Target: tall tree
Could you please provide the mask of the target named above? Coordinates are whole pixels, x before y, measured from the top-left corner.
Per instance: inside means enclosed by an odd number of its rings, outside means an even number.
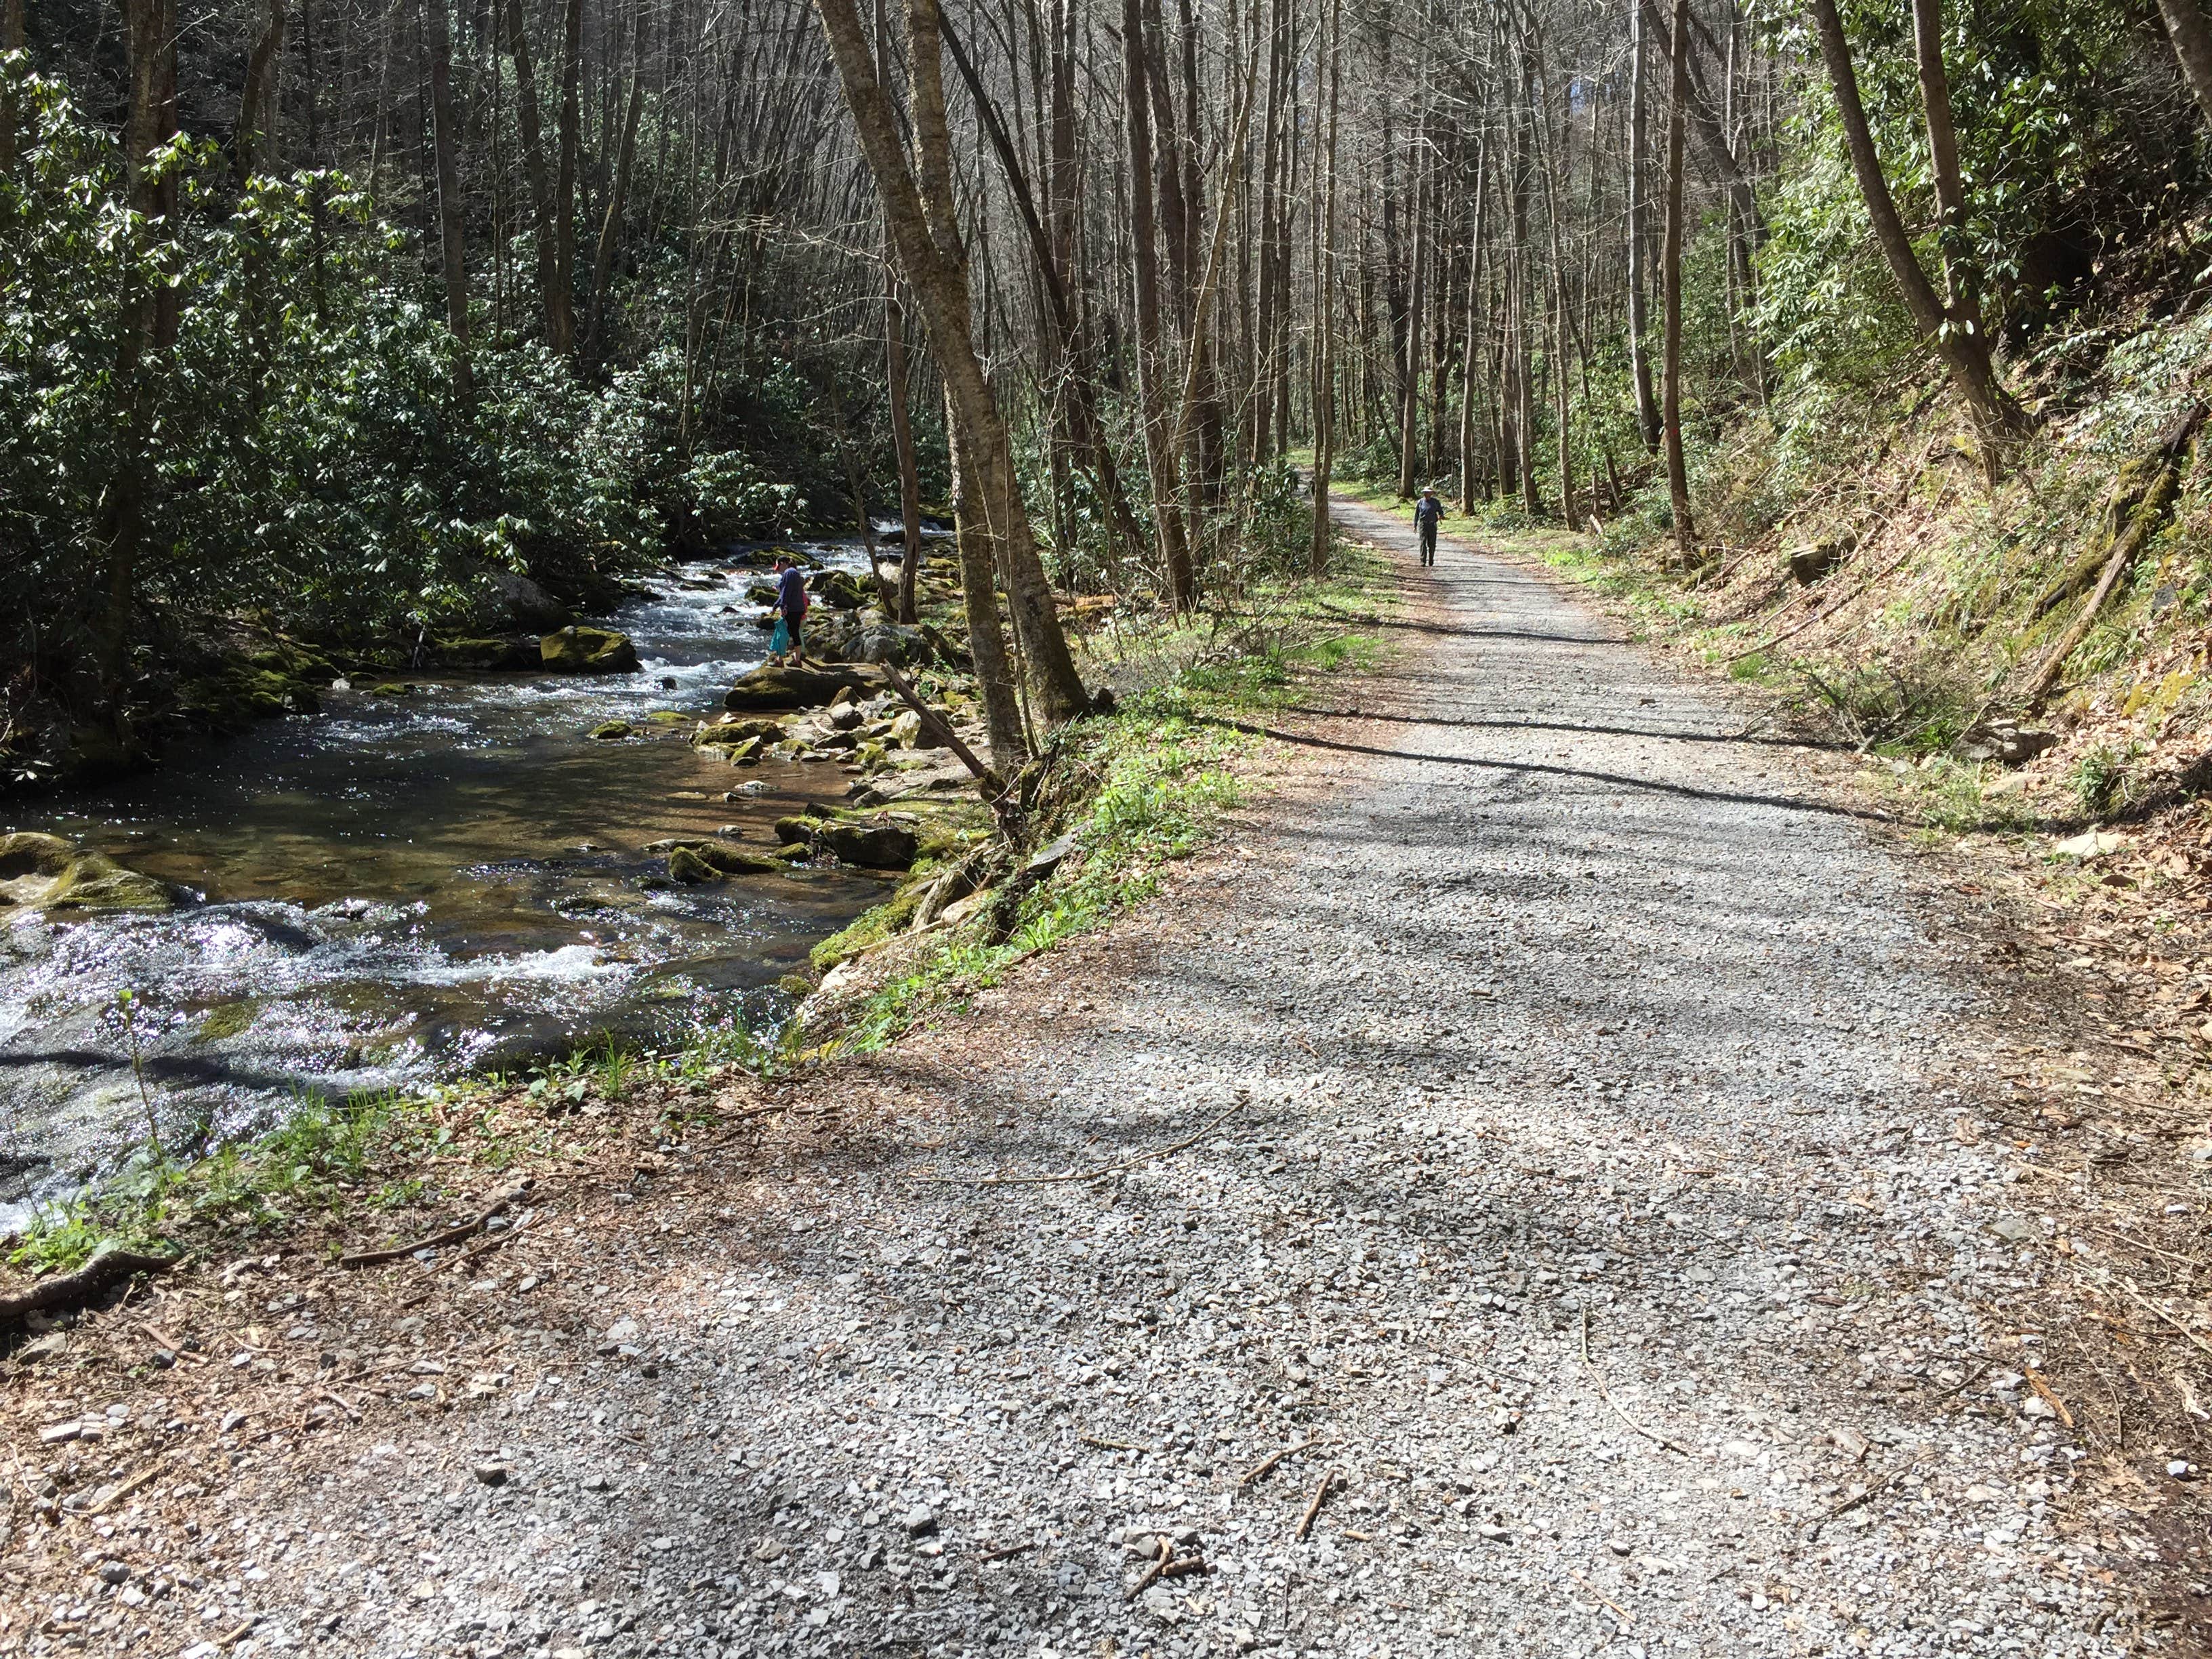
[[[1862,100],[1856,69],[1836,0],[1810,0],[1820,47],[1856,176],[1876,238],[1917,329],[1943,356],[1953,384],[1985,439],[1985,453],[1994,468],[1998,443],[2024,431],[2030,424],[2027,413],[1996,377],[1988,335],[1977,320],[1978,309],[1948,308],[1923,267],[1892,194]],[[1941,19],[1939,0],[1914,0],[1916,56],[1929,132],[1949,135],[1951,117],[1941,52]],[[1954,140],[1947,157],[1931,157],[1947,227],[1955,238],[1954,207],[1963,217],[1964,197]],[[1971,296],[1972,283],[1962,280],[1954,285],[1954,295]]]
[[[465,204],[462,198],[458,157],[460,141],[451,88],[451,40],[446,0],[419,0],[426,23],[442,271],[449,330],[455,342],[453,373],[456,393],[465,398],[472,394],[469,289],[465,243]]]
[[[2199,0],[2160,0],[2160,13],[2186,81],[2207,122],[2212,124],[2212,25],[2209,25]]]
[[[1688,82],[1688,34],[1691,18],[1689,0],[1674,0],[1672,23],[1672,85],[1668,124],[1666,205],[1662,276],[1663,294],[1663,386],[1662,414],[1666,466],[1675,541],[1680,556],[1686,562],[1694,558],[1697,548],[1681,430],[1682,351],[1682,264],[1686,233],[1685,174]]]

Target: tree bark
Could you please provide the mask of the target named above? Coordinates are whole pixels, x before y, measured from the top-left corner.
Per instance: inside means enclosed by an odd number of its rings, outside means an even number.
[[[469,298],[464,234],[465,206],[461,195],[457,154],[459,137],[451,90],[451,52],[447,0],[421,0],[428,47],[434,143],[443,278],[449,330],[454,342],[453,377],[455,393],[465,400],[472,395]]]
[[[505,0],[504,16],[510,54],[515,74],[518,130],[532,203],[536,279],[547,340],[556,344],[573,332],[573,315],[561,287],[556,230],[557,214],[553,179],[546,164],[533,62],[526,30],[522,0]]]
[[[1953,318],[1920,264],[1881,167],[1836,0],[1810,0],[1820,44],[1856,179],[1877,239],[1917,329],[1935,344],[1984,439],[1993,467],[1996,445],[2029,428],[2028,416],[1996,376],[1986,334],[1966,318]],[[1942,119],[1948,122],[1948,93],[1942,99]],[[1929,69],[1923,53],[1923,93]],[[1941,85],[1940,51],[1934,69]],[[1930,0],[1916,0],[1916,9]]]
[[[233,150],[238,183],[242,190],[258,167],[258,142],[265,130],[275,71],[280,59],[285,27],[284,0],[269,0],[267,17],[250,53],[241,88]],[[21,0],[8,0],[11,8],[20,9]]]
[[[1649,346],[1646,200],[1648,191],[1647,159],[1649,144],[1644,0],[1629,0],[1631,98],[1629,117],[1626,222],[1627,334],[1638,432],[1648,452],[1657,453],[1661,437],[1661,419],[1654,393]]]
[[[1682,305],[1681,270],[1686,230],[1685,177],[1690,0],[1674,0],[1672,28],[1673,76],[1668,131],[1667,192],[1662,267],[1664,341],[1662,428],[1671,508],[1677,550],[1686,564],[1695,557],[1696,545],[1680,426]]]
[[[595,254],[586,337],[589,355],[594,362],[604,361],[606,350],[605,331],[608,298],[632,179],[636,134],[642,111],[647,10],[641,3],[636,14],[630,80],[618,143],[615,171]]]
[[[1123,0],[1125,132],[1130,160],[1131,231],[1137,371],[1157,546],[1170,605],[1177,613],[1188,610],[1195,601],[1195,585],[1176,485],[1181,463],[1170,434],[1163,378],[1166,345],[1163,325],[1155,211],[1155,165],[1151,121],[1152,100],[1147,83],[1150,74],[1142,0]],[[1170,223],[1170,243],[1180,225]]]
[[[915,155],[910,166],[866,32],[852,0],[816,0],[870,173],[876,183],[901,266],[923,312],[967,468],[970,469],[990,537],[1004,550],[1009,588],[1037,703],[1046,723],[1055,724],[1086,711],[1089,705],[1054,608],[1021,495],[1010,436],[974,343],[966,258],[952,203],[950,139],[943,97],[940,27],[935,0],[908,0],[908,52]],[[994,639],[977,640],[999,626],[986,563],[982,592],[968,592],[972,650],[988,651]],[[998,759],[1003,768],[1022,752],[1018,708],[990,708],[994,743],[1003,735],[1012,746]]]
[[[558,174],[554,193],[554,258],[556,292],[547,303],[550,342],[561,356],[574,357],[577,343],[574,312],[576,198],[580,161],[580,84],[583,0],[565,0],[563,9],[563,52],[561,100],[558,113]]]
[[[2186,81],[2207,122],[2212,124],[2212,29],[2197,0],[2160,0],[2160,9],[2166,32]]]
[[[1325,73],[1329,84],[1321,150],[1313,170],[1315,233],[1313,387],[1314,461],[1311,487],[1313,511],[1308,572],[1316,579],[1327,574],[1333,543],[1329,490],[1333,469],[1336,416],[1334,303],[1337,256],[1337,167],[1341,88],[1342,0],[1331,0],[1328,22],[1316,58],[1316,76]]]
[[[921,496],[915,447],[912,430],[904,318],[896,269],[888,256],[885,260],[886,387],[896,465],[899,479],[902,524],[902,555],[898,581],[896,618],[901,623],[912,626],[918,619],[916,589],[921,558]]]

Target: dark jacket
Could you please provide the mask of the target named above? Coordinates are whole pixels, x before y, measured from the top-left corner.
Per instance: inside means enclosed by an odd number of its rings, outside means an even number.
[[[804,616],[808,607],[809,601],[804,570],[794,565],[787,568],[778,579],[776,603],[787,620],[797,620]]]
[[[1440,498],[1433,496],[1424,496],[1417,502],[1414,517],[1417,526],[1425,529],[1433,529],[1443,515],[1443,507]]]

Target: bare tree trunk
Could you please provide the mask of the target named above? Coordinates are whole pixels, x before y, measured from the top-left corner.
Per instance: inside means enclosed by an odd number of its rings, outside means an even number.
[[[580,160],[580,85],[583,0],[565,0],[563,9],[563,53],[561,101],[558,112],[558,173],[555,191],[554,254],[556,295],[548,299],[549,343],[563,356],[574,356],[576,343],[574,308],[576,200]]]
[[[1400,449],[1398,494],[1401,501],[1414,495],[1419,467],[1418,416],[1422,365],[1422,332],[1427,299],[1431,172],[1425,120],[1415,123],[1415,183],[1413,208],[1412,267],[1407,315],[1403,333],[1398,433]]]
[[[632,177],[636,134],[642,112],[647,9],[640,3],[635,19],[630,80],[617,149],[616,167],[596,251],[587,331],[588,355],[596,362],[604,360],[606,349],[604,332],[608,298]]]
[[[544,156],[539,106],[521,0],[505,0],[505,17],[509,50],[515,73],[518,125],[525,167],[532,199],[537,287],[548,341],[566,350],[559,343],[573,335],[573,317],[561,283],[556,222],[558,216],[554,185]]]
[[[258,141],[266,129],[276,68],[279,64],[285,27],[284,0],[269,0],[267,17],[250,53],[241,88],[239,113],[234,143],[234,158],[237,179],[241,190],[258,167]],[[11,9],[20,10],[21,0],[9,0]]]
[[[1189,609],[1195,601],[1194,580],[1177,489],[1182,461],[1169,432],[1164,386],[1165,355],[1154,208],[1155,172],[1173,170],[1156,168],[1151,125],[1152,97],[1147,83],[1150,74],[1142,0],[1124,0],[1125,126],[1130,159],[1131,228],[1137,369],[1157,544],[1170,604],[1177,612]],[[1173,221],[1168,228],[1171,245],[1182,227]]]
[[[1988,462],[1995,468],[1996,445],[2029,428],[2027,414],[1996,378],[1986,333],[1966,318],[1951,316],[1922,268],[1885,177],[1861,98],[1849,45],[1835,0],[1810,0],[1821,51],[1861,191],[1876,236],[1915,325],[1944,357],[1953,382],[1984,438]],[[1942,87],[1939,48],[1933,64],[1921,53],[1923,94],[1932,70],[1939,96],[1929,106],[1931,124],[1948,125],[1948,92]],[[1940,43],[1939,14],[1929,34]],[[1923,6],[1932,7],[1933,0],[1916,0],[1916,20]],[[1954,182],[1945,189],[1957,191],[1954,151]]]
[[[923,310],[966,465],[972,472],[992,540],[1004,550],[1010,593],[1038,706],[1047,723],[1057,723],[1086,711],[1088,703],[1045,581],[1019,486],[1011,439],[974,342],[966,260],[954,205],[951,145],[942,83],[941,25],[935,0],[908,0],[908,54],[915,158],[910,165],[854,0],[816,0],[866,162],[876,182],[901,266]],[[978,639],[999,626],[986,563],[982,594],[969,592],[970,633],[980,672],[995,639]],[[1023,752],[1018,707],[993,708],[986,706],[994,739],[1009,743],[999,763],[1006,767]]]
[[[465,205],[461,195],[457,155],[459,139],[450,84],[451,60],[450,32],[446,0],[421,0],[428,47],[434,143],[442,266],[449,330],[454,342],[453,377],[455,393],[465,400],[473,394],[470,357],[470,313],[464,232]]]
[[[900,623],[912,626],[918,619],[916,589],[921,558],[921,501],[915,447],[912,430],[903,308],[898,295],[898,277],[889,256],[885,260],[886,386],[896,464],[899,477],[902,523],[902,556],[899,573],[896,617]]]
[[[1674,0],[1672,40],[1673,81],[1668,126],[1667,192],[1662,269],[1664,344],[1662,427],[1669,494],[1677,550],[1686,563],[1694,558],[1697,543],[1691,508],[1680,426],[1682,305],[1681,268],[1686,236],[1684,185],[1688,75],[1689,0]]]
[[[1657,451],[1662,424],[1655,398],[1648,346],[1648,275],[1644,268],[1649,235],[1646,228],[1648,131],[1647,84],[1644,0],[1629,0],[1631,97],[1628,143],[1627,226],[1627,332],[1638,431],[1648,451]]]
[[[1341,88],[1342,0],[1331,0],[1328,22],[1316,54],[1316,79],[1325,72],[1328,83],[1324,136],[1314,168],[1316,250],[1312,278],[1314,294],[1313,415],[1315,434],[1312,484],[1313,516],[1309,572],[1316,579],[1327,574],[1333,542],[1329,492],[1333,468],[1336,418],[1334,297],[1337,260],[1337,164]]]
[[[2212,122],[2212,33],[2198,0],[2160,0],[2160,9],[2170,40],[2187,82],[2208,124]]]

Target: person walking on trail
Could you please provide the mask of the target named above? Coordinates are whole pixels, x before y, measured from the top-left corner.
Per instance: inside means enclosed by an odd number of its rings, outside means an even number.
[[[776,597],[771,613],[777,618],[776,640],[779,659],[796,666],[807,666],[803,645],[802,624],[810,602],[804,570],[786,553],[775,557]]]
[[[1420,564],[1425,567],[1435,566],[1439,522],[1443,515],[1443,506],[1432,488],[1424,488],[1415,509],[1414,519],[1419,533]]]

